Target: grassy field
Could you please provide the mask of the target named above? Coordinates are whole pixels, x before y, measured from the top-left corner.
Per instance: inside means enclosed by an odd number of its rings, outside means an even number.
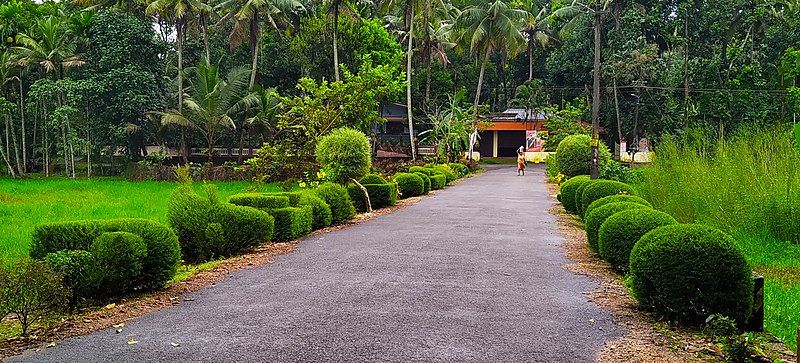
[[[639,193],[651,202],[657,209],[667,212],[683,223],[701,223],[717,227],[731,234],[755,271],[765,276],[765,325],[766,329],[796,349],[796,329],[800,324],[800,174],[797,167],[800,163],[800,152],[786,132],[764,132],[739,135],[724,141],[708,142],[714,138],[689,132],[680,139],[665,139],[656,150],[657,157],[651,165],[644,169],[644,182],[636,187]]]
[[[165,182],[133,182],[117,179],[72,180],[66,179],[40,179],[30,180],[0,179],[0,259],[7,262],[28,251],[31,233],[36,225],[45,222],[90,219],[107,219],[129,217],[152,219],[164,223],[166,222],[167,201],[170,191],[176,188],[176,184]],[[224,198],[230,195],[256,188],[254,184],[247,182],[221,182],[213,184],[218,186],[220,197]],[[258,191],[279,191],[277,186],[270,184],[258,187]],[[195,183],[198,188],[203,184]]]

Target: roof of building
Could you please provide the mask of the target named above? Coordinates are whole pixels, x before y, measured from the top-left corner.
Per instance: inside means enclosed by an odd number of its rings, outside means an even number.
[[[500,113],[496,114],[491,117],[492,121],[496,122],[499,121],[517,121],[522,122],[526,121],[543,120],[547,118],[547,114],[545,112],[522,108],[509,108],[504,111]]]

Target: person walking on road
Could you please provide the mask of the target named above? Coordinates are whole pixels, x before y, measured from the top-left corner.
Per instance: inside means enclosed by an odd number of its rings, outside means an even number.
[[[517,162],[518,170],[518,176],[524,176],[525,169],[526,165],[525,155],[524,151],[520,151],[518,150]]]

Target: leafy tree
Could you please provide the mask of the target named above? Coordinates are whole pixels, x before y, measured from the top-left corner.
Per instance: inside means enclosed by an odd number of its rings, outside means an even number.
[[[322,138],[316,148],[316,155],[317,159],[331,179],[341,184],[353,181],[364,193],[367,213],[371,213],[372,209],[368,190],[356,180],[369,172],[371,164],[371,153],[369,141],[363,133],[357,130],[346,128],[338,128]]]
[[[425,142],[431,143],[437,146],[437,153],[442,156],[445,162],[457,162],[468,148],[470,143],[470,135],[473,131],[473,127],[471,111],[470,107],[463,105],[467,102],[466,89],[461,89],[452,96],[447,104],[442,108],[438,108],[433,112],[427,115],[433,127],[419,134]]]

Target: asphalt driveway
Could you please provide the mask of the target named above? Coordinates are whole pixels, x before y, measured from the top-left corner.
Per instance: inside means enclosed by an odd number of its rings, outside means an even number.
[[[603,343],[624,334],[624,329],[613,324],[608,313],[600,310],[582,294],[597,287],[593,280],[567,271],[561,236],[557,230],[555,218],[546,211],[551,206],[541,168],[531,168],[527,176],[518,178],[514,167],[496,167],[483,174],[436,193],[414,205],[343,230],[311,237],[301,242],[295,252],[279,257],[271,264],[240,271],[212,287],[190,294],[192,300],[127,323],[122,334],[110,329],[58,343],[56,347],[27,352],[11,361],[40,362],[407,362],[585,362],[594,360]],[[133,345],[126,343],[132,337],[139,342]]]

